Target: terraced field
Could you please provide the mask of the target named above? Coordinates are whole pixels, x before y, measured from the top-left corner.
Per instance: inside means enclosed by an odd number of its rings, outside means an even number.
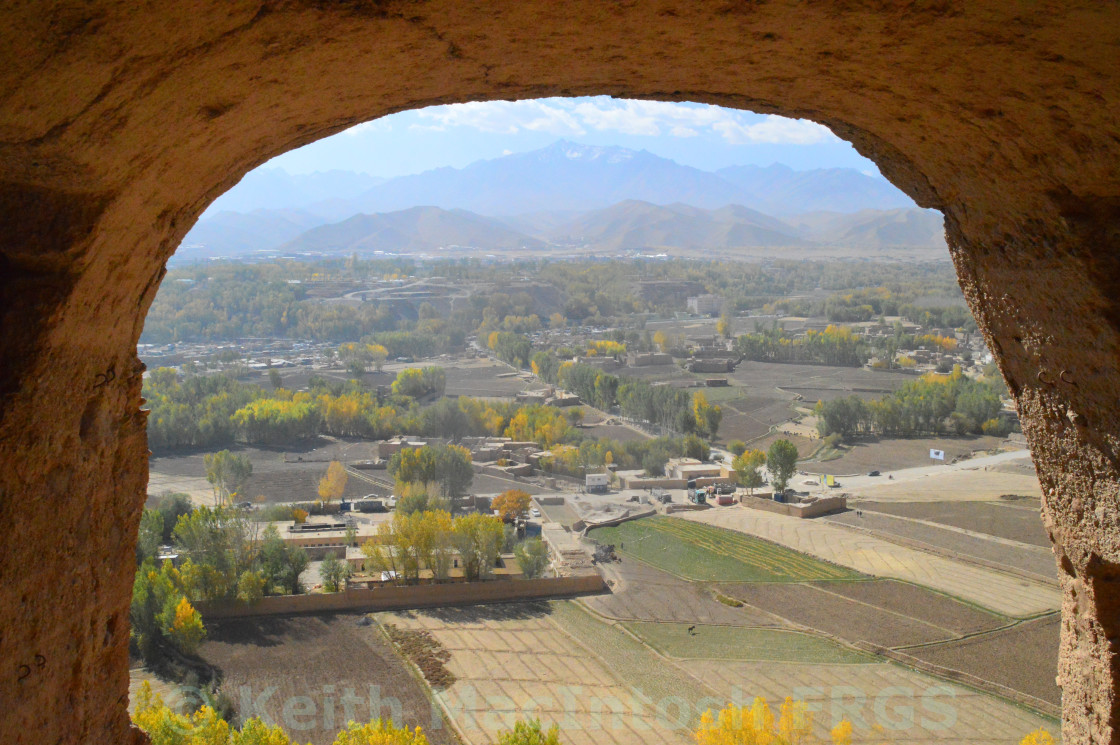
[[[663,654],[680,659],[708,659],[832,664],[867,664],[879,661],[872,655],[853,650],[817,636],[793,631],[726,626],[688,625],[681,623],[626,623],[627,628]]]
[[[862,578],[858,573],[741,533],[677,518],[656,516],[591,531],[591,537],[600,542],[614,544],[619,552],[686,579],[701,581],[747,582],[795,582],[817,580],[846,580]]]

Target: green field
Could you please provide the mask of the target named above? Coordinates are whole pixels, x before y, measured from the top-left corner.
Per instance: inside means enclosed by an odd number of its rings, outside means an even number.
[[[798,632],[741,627],[697,625],[693,635],[688,634],[688,624],[650,623],[635,622],[623,624],[654,648],[669,656],[684,659],[716,659],[833,664],[862,664],[878,662],[874,656],[850,649],[822,638]]]
[[[623,523],[618,526],[594,529],[590,534],[597,542],[615,545],[618,552],[690,580],[732,582],[792,582],[862,578],[860,574],[848,569],[823,562],[795,551],[737,532],[671,517],[656,516]]]

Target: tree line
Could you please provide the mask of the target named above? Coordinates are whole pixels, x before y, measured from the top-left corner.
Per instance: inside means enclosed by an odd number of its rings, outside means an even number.
[[[735,343],[736,352],[745,359],[754,361],[788,363],[802,363],[858,367],[866,363],[871,352],[867,341],[847,327],[829,325],[824,331],[808,330],[803,337],[793,337],[775,322],[769,329],[757,324],[755,332],[739,336]]]
[[[457,438],[465,436],[508,436],[547,445],[571,434],[562,413],[551,407],[487,401],[465,397],[439,400],[428,406],[420,406],[415,398],[442,395],[446,380],[442,367],[402,370],[390,391],[371,390],[354,381],[338,383],[312,378],[310,391],[293,391],[281,388],[268,391],[259,386],[241,382],[228,373],[208,375],[181,374],[169,368],[159,368],[146,378],[143,391],[149,407],[148,428],[149,446],[157,452],[178,448],[221,448],[237,442],[279,445],[322,434],[381,439],[403,434]]]
[[[541,351],[534,354],[531,361],[534,372],[546,382],[563,387],[597,408],[608,411],[617,406],[624,416],[660,425],[683,434],[695,434],[709,439],[716,437],[722,418],[721,407],[709,403],[703,391],[694,393],[667,385],[653,385],[646,380],[612,375],[590,365],[568,361],[562,362],[551,352]]]
[[[193,653],[205,634],[201,618],[192,604],[200,601],[237,600],[250,603],[266,595],[301,593],[300,575],[308,565],[308,556],[302,548],[286,546],[275,526],[270,525],[263,531],[241,511],[225,507],[189,509],[189,501],[181,495],[170,495],[163,498],[158,509],[146,509],[142,512],[137,548],[137,567],[130,610],[132,639],[145,659],[158,659],[168,646],[187,654]],[[171,544],[188,557],[176,567],[169,561],[157,563],[159,546]]]
[[[908,383],[894,393],[873,401],[865,401],[855,395],[817,404],[818,430],[823,437],[835,434],[846,440],[862,435],[905,436],[955,434],[991,434],[1004,437],[1011,429],[1000,416],[1002,405],[999,392],[1003,381],[977,380],[964,376],[958,365],[950,375],[929,374]]]

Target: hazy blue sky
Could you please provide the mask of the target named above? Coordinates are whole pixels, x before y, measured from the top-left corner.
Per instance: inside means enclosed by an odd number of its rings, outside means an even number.
[[[699,104],[625,100],[597,97],[445,105],[401,113],[356,126],[345,132],[279,156],[267,165],[296,173],[343,169],[390,177],[448,166],[459,168],[477,160],[538,149],[562,138],[581,143],[642,149],[707,171],[730,165],[783,163],[799,170],[821,167],[849,167],[877,175],[876,167],[824,127],[814,123]]]

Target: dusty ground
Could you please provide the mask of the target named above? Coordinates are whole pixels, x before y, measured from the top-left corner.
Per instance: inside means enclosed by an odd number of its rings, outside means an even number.
[[[862,508],[862,516],[854,510],[826,517],[830,521],[873,531],[882,536],[896,536],[909,541],[918,541],[922,547],[927,546],[959,556],[976,558],[1020,571],[1026,571],[1040,578],[1057,580],[1057,566],[1050,546],[1045,547],[1012,541],[1008,539],[994,540],[975,529],[979,526],[950,528],[927,522],[872,511],[863,504],[858,504]]]
[[[1042,618],[1025,622],[1011,628],[991,632],[962,640],[904,650],[908,654],[940,666],[963,671],[984,679],[1002,684],[1049,702],[1061,705],[1061,689],[1054,683],[1054,672],[1057,667],[1058,647],[1061,619],[1057,613]]]
[[[868,500],[858,504],[864,510],[931,522],[1027,544],[1049,550],[1051,545],[1037,511],[1037,503],[1025,500],[914,502],[880,502]]]
[[[240,494],[248,501],[268,503],[298,501],[311,501],[317,499],[317,485],[332,460],[348,461],[369,459],[375,457],[372,441],[319,437],[302,443],[279,448],[236,445],[227,448],[232,452],[247,456],[253,464],[253,474]],[[157,494],[167,490],[177,491],[181,488],[206,505],[212,503],[212,493],[206,494],[204,451],[154,456],[150,458],[149,494]],[[349,478],[344,497],[348,499],[385,491],[362,479]],[[385,472],[370,472],[372,478],[386,478]]]
[[[987,611],[916,585],[892,580],[876,580],[860,582],[833,582],[820,585],[830,592],[894,612],[908,614],[924,622],[946,628],[957,634],[964,635],[992,628],[1001,624],[1002,620]]]
[[[437,364],[445,369],[447,382],[445,391],[449,395],[458,395],[487,398],[513,398],[518,393],[530,387],[524,378],[518,375],[508,376],[507,374],[515,371],[509,365],[481,360],[474,362],[466,362],[451,364],[440,362],[434,362],[425,364]],[[497,377],[503,374],[507,377]]]
[[[861,487],[851,492],[862,499],[909,502],[955,500],[994,500],[1008,494],[1025,496],[1037,499],[1041,498],[1041,488],[1036,475],[1008,473],[993,468],[988,470],[965,470],[953,471],[905,482],[879,480],[875,485]]]
[[[247,456],[253,463],[254,474],[278,472],[309,466],[319,462],[324,470],[331,460],[361,460],[375,457],[372,441],[349,438],[318,437],[276,448],[244,445],[234,445],[228,448],[232,452]],[[151,470],[170,475],[200,477],[205,478],[204,451],[178,453],[165,453],[151,456],[149,462]]]
[[[635,429],[620,425],[596,425],[582,428],[581,432],[586,436],[600,438],[608,438],[624,442],[650,439],[651,436]]]
[[[330,745],[349,719],[364,721],[377,716],[392,717],[396,723],[422,726],[433,745],[450,745],[457,740],[432,704],[425,686],[404,664],[375,625],[358,626],[359,614],[328,615],[229,621],[208,625],[208,639],[201,647],[201,656],[223,672],[222,691],[232,698],[241,718],[258,715],[282,726],[296,741]]]
[[[1005,441],[1001,438],[986,436],[972,436],[960,438],[924,438],[880,439],[860,441],[852,445],[842,457],[822,462],[806,462],[799,465],[800,469],[813,473],[845,474],[865,473],[871,470],[884,471],[937,464],[928,457],[931,449],[944,450],[947,464],[960,456],[968,456],[975,452],[986,454],[989,450],[1000,449]]]
[[[737,439],[749,441],[767,434],[771,427],[787,422],[793,414],[791,406],[794,402],[792,397],[764,397],[750,390],[744,388],[745,394],[741,398],[716,402],[722,407],[723,415],[718,435],[723,442]]]
[[[789,393],[811,406],[819,400],[829,400],[854,394],[866,399],[874,399],[890,393],[913,380],[915,376],[859,368],[770,363],[745,361],[729,376],[736,381],[751,388],[775,388]]]

